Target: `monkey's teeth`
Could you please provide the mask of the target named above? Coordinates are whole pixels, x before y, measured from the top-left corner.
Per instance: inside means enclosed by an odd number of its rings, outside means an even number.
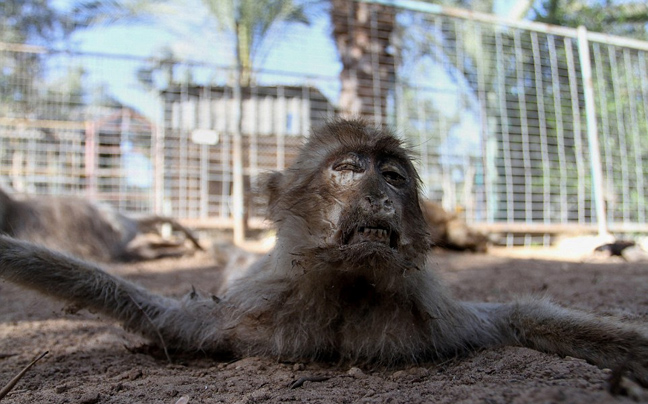
[[[351,242],[361,242],[366,241],[379,242],[388,244],[390,240],[390,235],[388,230],[383,228],[363,227],[358,227],[355,237],[352,238]]]

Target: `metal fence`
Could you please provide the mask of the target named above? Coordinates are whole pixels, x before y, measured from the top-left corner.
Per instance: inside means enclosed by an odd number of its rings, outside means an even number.
[[[441,126],[431,143],[429,127],[438,127],[439,87],[421,88],[419,76],[400,77],[402,93],[414,92],[398,103],[404,109],[398,116],[400,124],[420,133],[424,172],[437,178],[426,181],[449,209],[460,204],[467,210],[469,220],[485,224],[485,228],[508,233],[507,243],[547,242],[546,234],[584,230],[642,232],[647,231],[644,179],[647,175],[648,151],[648,80],[646,58],[647,43],[541,24],[501,21],[491,16],[469,13],[421,4],[401,16],[408,24],[404,32],[413,38],[402,42],[413,44],[410,56],[414,65],[430,64],[435,67],[425,73],[442,76],[443,89],[463,106],[449,128]],[[461,128],[471,115],[475,124],[467,130]]]
[[[391,76],[376,68],[365,92],[374,93],[376,120],[390,124],[408,140],[416,154],[426,196],[465,216],[466,220],[485,229],[506,234],[506,244],[549,243],[551,233],[581,231],[647,232],[648,112],[648,43],[570,29],[518,21],[505,21],[489,15],[465,12],[423,3],[403,2],[407,7],[391,8],[395,25],[386,28],[376,20],[369,33],[389,42]],[[57,51],[24,45],[0,44],[0,180],[17,192],[36,194],[83,194],[129,211],[151,211],[173,215],[194,226],[232,226],[232,147],[235,101],[231,67],[177,60]],[[336,114],[339,107],[341,62],[316,59],[325,50],[303,45],[291,55],[302,60],[309,54],[312,73],[305,74],[286,59],[284,69],[258,69],[255,83],[241,94],[243,109],[244,176],[248,222],[253,227],[262,223],[264,202],[258,188],[261,173],[287,167],[311,127]],[[316,24],[324,43],[335,49],[329,25]],[[380,10],[393,6],[368,1],[369,18],[380,18]],[[367,66],[344,66],[343,75],[358,78]]]

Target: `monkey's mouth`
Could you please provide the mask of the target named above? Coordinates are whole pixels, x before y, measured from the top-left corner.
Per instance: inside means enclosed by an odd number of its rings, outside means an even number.
[[[398,233],[390,228],[385,226],[358,226],[343,237],[342,244],[348,246],[363,243],[376,243],[385,245],[395,249],[398,244]]]

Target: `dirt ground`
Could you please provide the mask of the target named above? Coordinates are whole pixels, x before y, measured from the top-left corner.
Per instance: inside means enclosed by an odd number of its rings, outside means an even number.
[[[394,369],[352,369],[317,363],[278,363],[270,359],[253,357],[231,362],[220,362],[207,357],[172,357],[173,362],[150,352],[142,339],[124,331],[114,323],[85,310],[73,311],[62,304],[0,281],[0,388],[40,352],[49,351],[48,355],[34,366],[2,402],[11,403],[260,403],[271,402],[346,403],[601,403],[648,402],[646,390],[637,389],[629,396],[612,396],[607,389],[610,369],[599,369],[579,359],[542,354],[529,349],[508,347],[481,351],[461,359]],[[504,301],[520,294],[548,295],[561,304],[642,323],[648,319],[648,264],[609,259],[581,263],[578,259],[558,260],[559,254],[543,251],[493,250],[487,254],[436,253],[432,260],[458,298],[467,300]],[[108,269],[165,295],[181,296],[194,287],[206,292],[215,291],[221,275],[208,255],[114,266]],[[302,378],[312,378],[299,387],[290,389],[291,383]]]

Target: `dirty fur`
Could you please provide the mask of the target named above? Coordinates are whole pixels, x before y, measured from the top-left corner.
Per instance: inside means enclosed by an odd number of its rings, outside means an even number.
[[[125,280],[107,274],[100,267],[9,237],[0,237],[0,277],[118,319],[127,328],[165,347],[239,357],[261,355],[288,361],[334,361],[339,363],[390,366],[440,360],[484,348],[503,345],[525,346],[545,352],[582,358],[602,367],[627,369],[643,386],[648,384],[648,333],[647,328],[556,306],[547,299],[524,298],[508,303],[473,303],[454,300],[427,261],[431,246],[428,228],[419,204],[419,181],[407,149],[387,129],[370,127],[360,120],[337,120],[314,132],[293,166],[281,173],[273,173],[268,180],[269,217],[277,227],[277,245],[231,284],[224,287],[222,297],[202,296],[193,292],[181,300],[155,295]]]

